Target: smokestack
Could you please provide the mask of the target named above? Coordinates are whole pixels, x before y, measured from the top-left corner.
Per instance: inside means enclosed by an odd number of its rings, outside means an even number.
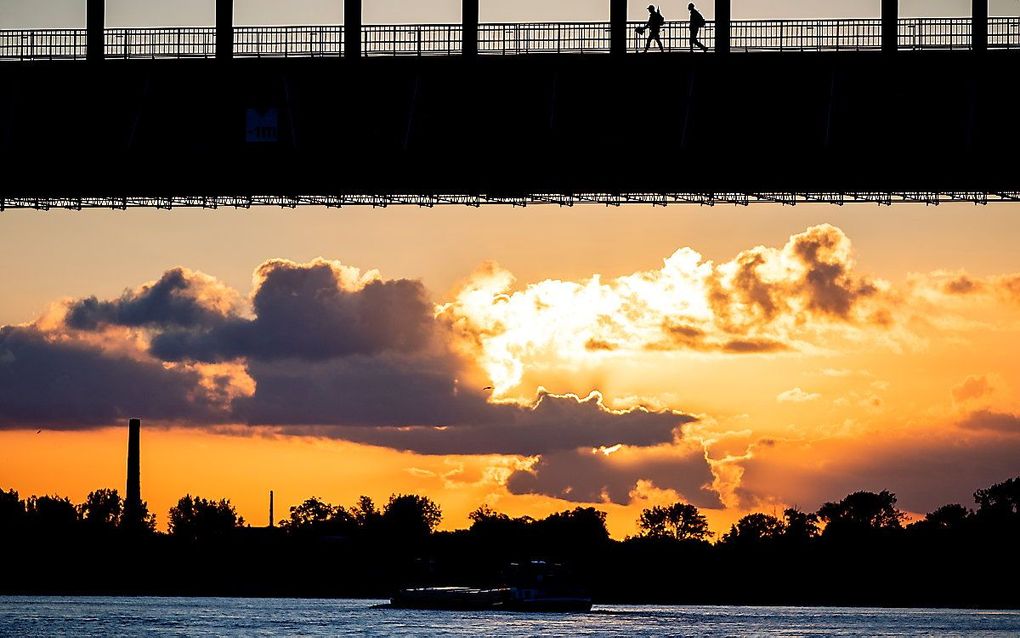
[[[274,492],[271,490],[269,494],[269,526],[270,528],[274,527]]]
[[[140,527],[141,517],[140,470],[140,432],[141,420],[132,418],[129,423],[129,433],[127,467],[126,497],[124,507],[124,522],[128,528],[133,529]]]

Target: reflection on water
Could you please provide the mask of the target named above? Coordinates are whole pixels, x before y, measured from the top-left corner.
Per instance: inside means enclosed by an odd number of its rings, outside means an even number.
[[[330,636],[353,633],[372,636],[442,635],[451,636],[497,635],[502,636],[790,636],[1015,636],[1020,634],[1020,611],[914,610],[811,608],[624,606],[597,606],[592,614],[581,615],[444,612],[394,610],[372,608],[381,601],[261,599],[0,597],[0,636],[28,637],[61,635],[76,636]]]

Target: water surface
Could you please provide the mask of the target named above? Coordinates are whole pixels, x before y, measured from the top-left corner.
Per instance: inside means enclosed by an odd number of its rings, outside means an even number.
[[[387,610],[372,607],[385,601],[336,600],[182,598],[54,597],[0,597],[0,636],[32,637],[62,635],[79,637],[222,636],[292,636],[311,637],[344,635],[389,636],[431,635],[442,636],[721,636],[970,636],[1003,637],[1020,635],[1020,611],[906,610],[837,608],[656,606],[599,605],[591,615],[529,614]]]

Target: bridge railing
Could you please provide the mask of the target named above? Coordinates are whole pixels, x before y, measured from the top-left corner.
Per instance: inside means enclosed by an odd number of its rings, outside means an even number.
[[[26,61],[31,60],[76,60],[85,58],[87,37],[85,29],[55,29],[53,30],[0,30],[0,60]]]
[[[365,25],[362,29],[362,44],[365,55],[374,56],[399,56],[450,55],[460,54],[462,50],[463,33],[461,24],[424,24],[408,25],[396,24],[394,25]]]
[[[206,58],[215,58],[215,27],[171,27],[169,28],[114,28],[105,30],[104,54],[107,59]]]
[[[234,28],[234,57],[340,57],[344,50],[344,30],[343,26],[321,25],[323,26],[240,27]]]
[[[735,52],[776,51],[847,51],[878,50],[882,48],[881,19],[840,19],[836,20],[748,20],[731,22],[731,50]],[[536,53],[608,53],[612,44],[609,22],[561,22],[557,23],[484,23],[479,25],[478,52],[484,55],[516,55]],[[116,59],[189,58],[215,58],[216,49],[215,27],[175,27],[171,28],[106,29],[104,47],[106,57]],[[236,27],[234,31],[234,56],[239,57],[340,57],[344,51],[344,26],[324,26]],[[426,24],[418,25],[365,25],[362,32],[362,47],[365,56],[415,56],[456,55],[462,52],[463,32],[460,24]],[[87,34],[84,29],[58,29],[54,30],[0,30],[0,60],[78,60],[86,57]],[[900,49],[970,49],[972,21],[968,18],[908,18],[899,20],[898,41]],[[1020,17],[990,17],[988,46],[992,49],[1020,49]],[[663,26],[660,36],[665,51],[691,51],[690,26],[686,21],[670,21]],[[644,50],[647,36],[636,32],[642,23],[628,23],[627,47],[632,53]],[[711,51],[715,42],[714,24],[708,23],[699,33],[699,40]]]
[[[989,48],[1002,49],[1015,49],[1020,48],[1020,17],[994,17],[989,19]]]

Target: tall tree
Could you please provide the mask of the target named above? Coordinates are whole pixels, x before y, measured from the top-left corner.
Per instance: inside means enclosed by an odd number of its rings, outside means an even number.
[[[762,513],[753,513],[740,518],[721,539],[722,543],[752,545],[776,541],[785,535],[786,527],[783,521],[773,516]]]
[[[79,516],[89,529],[111,531],[121,526],[123,510],[123,501],[116,489],[99,489],[89,493],[85,501],[77,506]]]
[[[421,538],[430,535],[441,521],[442,517],[441,509],[438,504],[426,497],[415,495],[392,495],[382,513],[382,522],[390,533],[396,536]]]
[[[655,538],[670,538],[683,541],[705,541],[713,535],[709,528],[707,520],[700,512],[696,506],[685,503],[675,503],[669,507],[657,506],[643,510],[638,522],[643,536]]]
[[[181,498],[169,512],[169,531],[172,536],[183,539],[195,541],[226,537],[230,532],[244,524],[243,518],[239,516],[229,500],[214,501],[198,497],[193,497],[189,494]]]
[[[852,493],[840,501],[825,503],[818,511],[819,518],[827,524],[823,534],[827,537],[849,536],[901,529],[905,514],[895,507],[897,500],[894,494],[886,490],[878,493],[863,491]]]

